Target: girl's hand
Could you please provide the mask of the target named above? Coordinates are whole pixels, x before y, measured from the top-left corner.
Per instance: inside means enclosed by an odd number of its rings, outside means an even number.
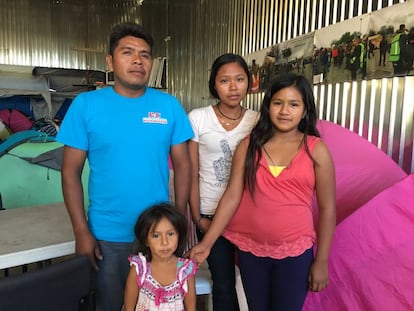
[[[192,248],[189,252],[189,257],[195,261],[196,261],[198,265],[205,261],[208,256],[210,252],[211,248],[207,246],[202,242],[200,242]]]
[[[317,292],[321,291],[328,286],[329,279],[328,278],[328,263],[329,262],[325,261],[314,260],[312,264],[310,269],[309,280],[309,290]]]
[[[211,220],[208,218],[202,217],[198,224],[198,226],[199,230],[203,232],[204,233],[206,233],[208,230],[211,224]]]

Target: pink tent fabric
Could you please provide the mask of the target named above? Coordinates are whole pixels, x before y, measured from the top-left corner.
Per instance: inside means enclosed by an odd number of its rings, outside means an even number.
[[[309,293],[304,307],[304,311],[342,311],[346,310],[355,311],[403,311],[414,310],[414,173],[401,181],[385,190],[360,208],[337,226],[330,256],[330,284],[325,290],[319,293]]]
[[[337,226],[330,256],[330,285],[320,293],[309,293],[304,307],[304,311],[360,311],[397,311],[414,310],[414,175],[407,175],[393,160],[375,146],[351,131],[326,121],[321,121],[318,125],[321,135],[331,152],[335,163],[337,194]]]
[[[322,139],[327,145],[332,155],[334,161],[336,173],[337,199],[337,223],[339,223],[357,209],[383,190],[406,177],[407,175],[392,159],[364,138],[349,130],[331,122],[325,121],[319,121],[318,126]]]

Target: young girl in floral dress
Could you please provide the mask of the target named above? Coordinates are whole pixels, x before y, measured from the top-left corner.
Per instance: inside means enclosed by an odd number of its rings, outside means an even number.
[[[196,311],[195,275],[197,266],[192,260],[180,257],[184,252],[187,242],[187,222],[184,216],[174,206],[165,203],[150,207],[141,214],[135,226],[135,233],[138,245],[138,255],[133,255],[129,257],[131,268],[127,279],[124,297],[124,311],[152,311],[156,310],[163,311]]]

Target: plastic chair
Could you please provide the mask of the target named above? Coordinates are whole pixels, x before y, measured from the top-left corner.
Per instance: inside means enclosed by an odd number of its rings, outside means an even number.
[[[207,295],[207,311],[213,311],[212,294],[212,284],[211,275],[206,262],[204,262],[200,267],[196,274],[196,295]],[[247,303],[241,279],[239,268],[235,265],[236,279],[236,289],[240,311],[248,311]]]
[[[205,261],[200,267],[196,274],[195,280],[196,290],[196,294],[197,296],[202,295],[207,295],[207,311],[211,311],[213,310],[212,301],[212,286],[211,275],[207,265]]]
[[[71,311],[91,311],[95,310],[95,304],[94,293],[91,289],[91,267],[88,258],[84,256],[76,256],[59,263],[56,263],[43,268],[27,272],[19,275],[7,277],[0,279],[0,310],[46,311],[48,310]]]

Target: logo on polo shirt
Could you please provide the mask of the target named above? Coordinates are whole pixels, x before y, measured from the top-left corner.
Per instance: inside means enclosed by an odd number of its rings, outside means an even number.
[[[167,124],[168,122],[168,120],[164,118],[161,117],[161,113],[159,112],[148,112],[148,113],[147,117],[144,117],[143,120],[144,123],[152,123]]]

